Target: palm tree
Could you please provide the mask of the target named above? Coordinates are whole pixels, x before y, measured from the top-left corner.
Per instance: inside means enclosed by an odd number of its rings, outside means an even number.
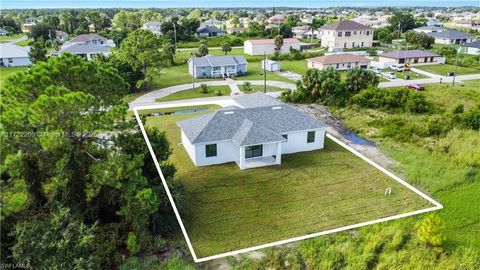
[[[280,52],[282,45],[283,47],[284,40],[282,36],[281,35],[277,35],[274,40],[275,47],[275,51],[276,51]]]
[[[226,42],[222,44],[222,50],[225,54],[226,55],[232,50],[231,45],[227,42]]]
[[[313,43],[313,38],[314,32],[317,28],[318,29],[325,24],[325,20],[323,19],[319,19],[313,18],[311,23],[309,24],[311,32],[311,43]]]

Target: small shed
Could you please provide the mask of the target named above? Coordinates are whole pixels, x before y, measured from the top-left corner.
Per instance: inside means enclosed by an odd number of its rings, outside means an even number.
[[[264,69],[268,71],[280,71],[280,63],[276,61],[272,60],[262,60],[261,66],[262,64],[262,69]]]

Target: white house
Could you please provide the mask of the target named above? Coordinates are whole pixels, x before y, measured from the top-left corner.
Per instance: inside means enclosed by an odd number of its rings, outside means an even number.
[[[261,65],[262,69],[269,71],[280,71],[280,63],[276,61],[267,59],[266,61],[264,60],[261,61]]]
[[[255,55],[272,54],[275,52],[275,48],[274,39],[259,39],[255,40],[246,40],[244,43],[244,54]],[[294,38],[285,38],[283,41],[283,45],[281,49],[280,53],[289,53],[291,47],[300,51],[301,43],[299,40]]]
[[[432,36],[435,40],[435,44],[442,44],[446,45],[455,44],[464,44],[475,41],[475,36],[456,30],[446,30],[444,31],[432,33],[428,33],[428,35]]]
[[[465,45],[465,53],[473,55],[479,55],[480,53],[480,41],[474,41],[476,42],[472,42]]]
[[[158,36],[162,34],[161,31],[161,23],[157,21],[150,21],[143,24],[142,28],[150,31]]]
[[[115,43],[113,41],[102,36],[97,34],[81,34],[70,40],[66,42],[62,45],[61,49],[64,49],[71,45],[78,44],[91,45],[89,44],[107,47],[115,47]]]
[[[193,57],[188,60],[189,73],[192,77],[197,78],[235,77],[247,74],[247,69],[248,63],[243,55],[228,55],[214,56],[208,55],[201,57]]]
[[[30,47],[24,47],[9,43],[0,45],[0,66],[4,67],[27,66],[32,64],[29,58]]]
[[[435,33],[444,31],[445,30],[441,27],[435,26],[422,26],[424,27],[420,27],[413,29],[414,32],[421,33]]]
[[[8,33],[6,30],[0,28],[0,36],[6,36]]]
[[[181,130],[182,144],[195,166],[204,166],[232,162],[236,162],[241,169],[281,164],[282,155],[299,152],[316,150],[324,148],[325,124],[265,94],[257,92],[253,94],[241,96],[234,99],[238,106],[231,106],[220,109],[214,112],[177,122]]]

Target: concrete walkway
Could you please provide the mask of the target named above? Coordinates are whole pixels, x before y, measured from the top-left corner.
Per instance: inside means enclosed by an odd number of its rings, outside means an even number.
[[[231,92],[230,96],[234,96],[243,94],[243,93],[239,88],[238,86],[233,79],[229,78],[227,78],[225,79],[229,86],[231,90]]]
[[[289,71],[275,71],[274,73],[279,76],[295,81],[302,80],[302,75],[300,74]]]
[[[445,77],[443,76],[429,72],[419,69],[411,67],[411,71],[417,73],[418,73],[431,78],[436,78]]]
[[[237,86],[243,84],[247,80],[233,80],[229,81],[225,80],[219,81],[209,81],[192,84],[192,83],[177,85],[157,90],[152,91],[146,94],[141,96],[129,103],[130,110],[134,107],[143,106],[147,106],[160,104],[154,100],[170,95],[177,92],[190,89],[195,88],[200,86],[200,84],[205,84],[209,86],[223,86],[221,85],[229,86],[232,90],[232,95],[239,95],[243,94]],[[283,82],[277,81],[267,81],[267,85],[287,89],[296,89],[296,85],[292,83]],[[248,81],[253,85],[263,85],[265,81],[259,80],[252,80]],[[277,94],[271,94],[279,96],[279,91]],[[198,98],[195,100],[202,99],[203,98]],[[216,98],[222,98],[221,96]]]

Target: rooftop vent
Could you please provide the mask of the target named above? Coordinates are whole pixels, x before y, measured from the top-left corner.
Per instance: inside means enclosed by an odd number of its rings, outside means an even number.
[[[234,114],[234,111],[228,111],[224,112],[225,115],[229,115]]]
[[[279,110],[283,108],[280,106],[276,106],[271,108],[274,110]]]

